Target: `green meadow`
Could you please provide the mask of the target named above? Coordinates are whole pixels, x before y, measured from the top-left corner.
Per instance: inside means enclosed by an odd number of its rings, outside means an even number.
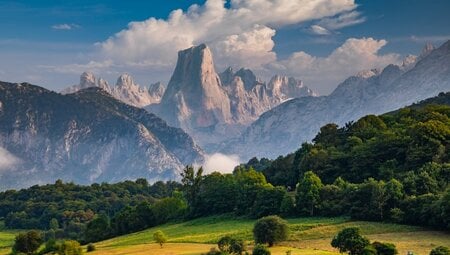
[[[197,219],[184,222],[166,224],[139,232],[110,239],[95,244],[97,250],[88,254],[95,255],[104,255],[108,254],[117,255],[133,254],[140,255],[172,254],[197,255],[204,253],[215,247],[215,243],[224,235],[228,235],[244,239],[251,250],[253,244],[252,227],[256,220],[235,218],[227,216],[216,216]],[[293,255],[335,255],[339,254],[330,244],[332,238],[337,232],[346,227],[359,227],[364,235],[372,241],[392,242],[396,245],[400,254],[405,254],[409,251],[413,251],[416,255],[429,254],[430,250],[439,245],[450,246],[450,233],[430,230],[421,227],[383,223],[359,221],[353,221],[339,216],[338,218],[301,218],[287,219],[290,230],[290,236],[288,241],[279,244],[271,249],[273,255],[284,255],[288,250]],[[0,254],[9,254],[16,231],[6,231],[1,224],[0,238]],[[161,248],[153,240],[152,235],[157,230],[161,230],[168,235],[168,242]]]

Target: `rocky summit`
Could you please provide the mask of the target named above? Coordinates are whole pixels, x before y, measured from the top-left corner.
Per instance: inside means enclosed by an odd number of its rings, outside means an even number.
[[[155,104],[160,102],[165,90],[165,86],[160,82],[152,84],[147,88],[139,85],[135,83],[131,75],[124,73],[118,78],[115,86],[110,86],[107,81],[102,78],[97,79],[92,72],[85,72],[80,76],[80,80],[79,84],[71,86],[61,91],[62,94],[67,94],[74,93],[86,88],[95,87],[99,87],[110,94],[117,99],[132,106],[143,107],[151,104]]]
[[[269,83],[265,83],[258,79],[251,70],[242,68],[235,73],[231,67],[219,74],[216,72],[211,51],[206,45],[202,44],[179,52],[177,64],[160,104],[152,105],[146,108],[166,120],[169,124],[183,128],[199,142],[204,148],[213,150],[217,145],[230,138],[239,135],[242,130],[254,121],[264,112],[289,99],[306,96],[315,96],[315,93],[298,80],[282,76],[275,76]]]

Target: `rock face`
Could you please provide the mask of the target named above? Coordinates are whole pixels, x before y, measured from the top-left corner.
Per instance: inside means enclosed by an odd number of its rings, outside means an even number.
[[[148,88],[142,87],[135,83],[132,77],[128,74],[123,74],[118,78],[115,86],[110,86],[107,81],[101,78],[97,80],[93,73],[89,72],[84,72],[80,78],[80,83],[65,89],[60,93],[65,94],[74,93],[86,88],[95,87],[99,87],[110,94],[117,99],[132,106],[140,107],[144,107],[152,104],[156,104],[160,102],[165,89],[164,85],[160,82],[150,85]]]
[[[248,125],[258,118],[262,113],[291,98],[315,95],[312,91],[304,86],[302,82],[291,78],[276,76],[267,84],[259,80],[250,69],[240,69],[235,73],[231,67],[219,74],[215,71],[213,59],[210,49],[203,44],[179,52],[177,64],[160,104],[146,108],[166,120],[171,125],[181,127],[198,141],[204,148],[211,149],[225,140],[237,135]]]
[[[24,187],[39,183],[53,182],[58,179],[84,184],[107,181],[112,182],[143,177],[152,180],[161,180],[176,179],[184,165],[203,161],[203,152],[185,132],[178,128],[171,127],[158,117],[142,109],[122,103],[103,90],[92,86],[94,79],[84,79],[90,82],[89,87],[73,94],[63,95],[29,84],[16,84],[0,82],[0,148],[19,158],[14,165],[0,171],[0,189]],[[122,77],[121,86],[133,85],[128,77]]]
[[[450,40],[437,49],[429,45],[426,46],[421,55],[412,62],[413,57],[408,57],[401,66],[389,65],[382,70],[369,70],[347,79],[339,85],[333,93],[328,96],[316,97],[305,97],[290,100],[265,113],[249,127],[245,131],[239,138],[231,141],[221,148],[221,152],[238,154],[244,160],[254,156],[275,158],[279,155],[291,152],[298,148],[302,142],[309,141],[315,136],[321,126],[330,123],[344,124],[368,114],[379,114],[397,109],[450,90]]]
[[[179,126],[186,130],[192,130],[198,128],[210,128],[215,126],[220,123],[231,123],[230,101],[226,93],[221,86],[221,82],[219,77],[215,71],[211,52],[205,44],[178,52],[178,58],[177,65],[162,99],[158,112],[172,125]]]

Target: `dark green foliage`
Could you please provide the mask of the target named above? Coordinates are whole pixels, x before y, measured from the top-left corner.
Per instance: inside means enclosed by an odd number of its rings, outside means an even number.
[[[339,252],[344,253],[342,252],[347,252],[351,255],[359,255],[363,254],[365,249],[370,243],[368,239],[362,236],[361,236],[359,228],[346,228],[341,231],[333,238],[331,243],[332,247],[339,249]]]
[[[94,244],[90,243],[87,245],[87,252],[91,252],[96,250],[96,248]]]
[[[202,179],[203,181],[203,169],[201,166],[196,172],[192,166],[186,166],[181,174],[182,179],[181,182],[183,186],[183,191],[190,210],[190,216],[197,216],[199,208],[199,195],[201,184]]]
[[[257,220],[254,226],[253,231],[254,238],[256,243],[263,244],[267,244],[271,247],[275,243],[286,240],[288,237],[288,226],[286,221],[277,216],[268,216]]]
[[[41,232],[34,230],[32,230],[25,233],[21,233],[16,236],[14,244],[12,249],[13,253],[17,253],[34,254],[41,245],[43,242],[43,237]]]
[[[435,248],[430,252],[430,255],[450,255],[450,249],[447,247],[443,246],[439,246]]]
[[[282,187],[274,187],[270,185],[259,187],[259,188],[253,208],[252,217],[259,218],[265,216],[276,214],[280,214],[283,200],[287,195],[286,190]]]
[[[361,254],[362,255],[378,255],[377,252],[377,251],[373,245],[367,245],[363,250]]]
[[[394,255],[398,254],[398,252],[394,244],[390,243],[373,242],[372,245],[375,249],[377,253],[375,254],[380,255]]]
[[[253,250],[252,255],[271,255],[271,253],[267,248],[267,247],[261,244],[256,244]]]
[[[49,229],[57,230],[61,229],[66,237],[75,233],[69,233],[69,229],[75,229],[79,228],[83,229],[88,222],[94,219],[95,215],[100,213],[105,214],[109,217],[113,217],[117,213],[127,206],[134,207],[145,201],[151,204],[156,201],[155,197],[159,197],[168,193],[170,195],[177,189],[181,187],[180,183],[172,182],[162,183],[160,182],[150,186],[142,178],[134,182],[128,181],[115,184],[93,184],[89,186],[76,185],[72,183],[64,183],[60,180],[53,184],[41,186],[37,185],[29,188],[18,191],[11,190],[0,193],[0,218],[5,218],[5,225],[7,228],[20,229],[31,229],[35,228],[44,230]]]
[[[222,253],[229,254],[234,254],[238,255],[242,254],[245,250],[245,246],[243,240],[239,239],[236,239],[229,236],[225,236],[220,239],[219,238],[218,245],[219,249]]]
[[[310,171],[309,171],[304,174],[302,179],[297,186],[296,194],[296,198],[297,208],[301,214],[305,214],[310,216],[314,216],[315,211],[319,205],[320,197],[320,191],[323,185],[320,179],[317,175]]]
[[[105,215],[100,215],[100,216],[96,218],[88,223],[85,232],[85,241],[88,242],[95,242],[106,239],[111,236],[113,235],[112,231],[108,217]]]

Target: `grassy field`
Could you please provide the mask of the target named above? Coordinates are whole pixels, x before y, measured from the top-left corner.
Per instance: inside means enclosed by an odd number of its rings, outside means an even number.
[[[17,233],[17,231],[13,231],[5,230],[4,228],[4,224],[1,220],[0,222],[0,254],[7,254],[11,251],[11,247],[13,244],[15,236]]]
[[[170,223],[143,231],[96,243],[97,251],[88,254],[97,255],[104,255],[108,254],[119,255],[131,254],[136,255],[173,255],[177,254],[196,255],[207,252],[214,247],[218,239],[226,234],[246,240],[250,249],[252,245],[252,228],[255,221],[247,219],[237,219],[225,216],[203,218],[181,223]],[[298,218],[288,219],[290,230],[290,236],[289,240],[271,249],[273,255],[285,255],[288,250],[293,255],[335,255],[340,254],[330,246],[331,238],[341,229],[352,226],[360,227],[363,234],[373,241],[391,242],[397,246],[400,254],[405,254],[409,251],[413,251],[418,255],[428,255],[431,249],[439,245],[450,246],[450,233],[429,230],[418,227],[383,223],[351,221],[346,218]],[[0,248],[0,254],[7,254],[10,250],[10,246],[14,237],[14,232],[0,232],[0,245],[5,248]],[[162,249],[152,241],[152,234],[157,230],[161,230],[169,236],[168,242]]]
[[[297,218],[288,220],[291,234],[289,240],[272,249],[272,255],[284,255],[289,249],[293,255],[309,254],[314,255],[323,255],[340,254],[330,246],[331,238],[341,229],[352,226],[360,227],[364,235],[369,237],[371,241],[393,242],[399,248],[399,254],[405,254],[410,250],[418,254],[428,254],[431,249],[439,245],[450,246],[450,233],[431,231],[419,227],[391,224],[370,222],[350,221],[345,218]],[[251,247],[253,220],[243,219],[235,219],[224,216],[203,218],[181,223],[168,224],[101,242],[96,244],[98,250],[92,254],[192,254],[201,254],[212,248],[221,236],[229,235],[244,239]],[[163,249],[153,243],[152,234],[157,230],[161,230],[169,236],[168,243]]]

